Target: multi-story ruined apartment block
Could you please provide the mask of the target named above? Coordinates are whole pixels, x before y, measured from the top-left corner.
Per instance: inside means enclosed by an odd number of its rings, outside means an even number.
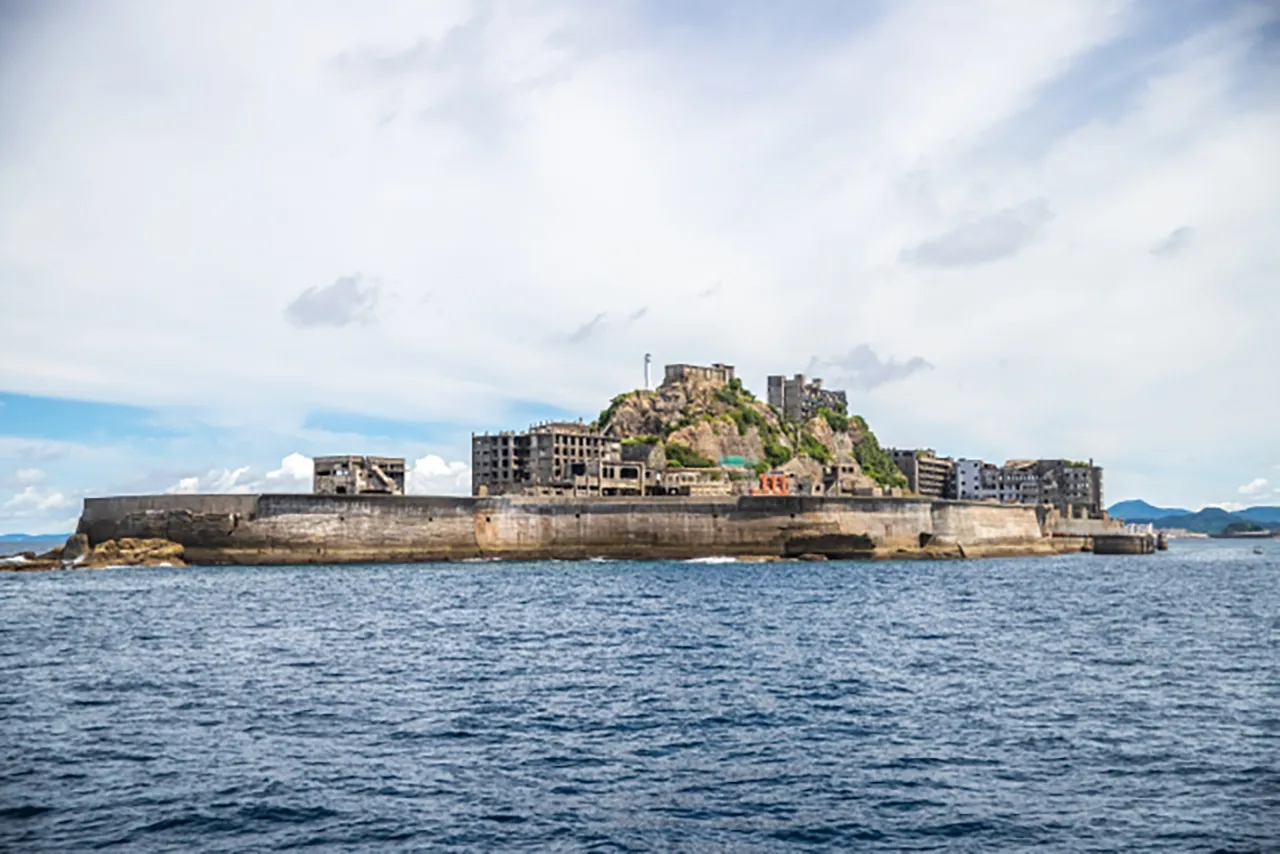
[[[1103,512],[1102,468],[1089,463],[1060,459],[1036,460],[1011,460],[1000,466],[978,460],[962,459],[955,462],[955,497],[967,500],[993,500],[1001,503],[1050,504],[1066,514],[1098,516]]]
[[[531,427],[528,431],[472,434],[473,495],[492,495],[514,493],[547,494],[572,494],[579,477],[601,477],[600,472],[589,476],[587,463],[606,460],[621,463],[621,447],[619,439],[603,435],[597,429],[579,422],[550,422]],[[629,464],[627,474],[637,470],[642,483],[643,465]]]
[[[405,458],[345,455],[316,457],[314,461],[313,490],[314,494],[374,494],[403,495],[405,491]]]
[[[710,366],[702,366],[686,364],[676,364],[666,365],[664,371],[664,384],[673,384],[688,380],[714,383],[718,385],[727,385],[735,378],[734,366],[721,363],[714,363]]]
[[[821,377],[808,380],[802,373],[790,378],[780,375],[772,375],[767,378],[767,399],[769,404],[781,412],[785,419],[793,421],[804,421],[816,415],[819,409],[825,408],[840,413],[847,413],[847,396],[844,391],[824,388]]]
[[[890,448],[888,450],[895,464],[906,478],[908,489],[920,495],[937,498],[946,498],[953,497],[955,493],[954,478],[954,463],[950,458],[938,458],[933,449],[902,449]]]

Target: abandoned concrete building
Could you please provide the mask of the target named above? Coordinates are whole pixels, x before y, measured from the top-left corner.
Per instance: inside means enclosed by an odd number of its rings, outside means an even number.
[[[908,489],[920,495],[937,498],[948,498],[955,496],[955,462],[948,458],[939,458],[933,449],[902,449],[890,448],[888,450],[895,464],[906,478]]]
[[[574,494],[575,488],[589,488],[577,478],[602,478],[602,473],[588,474],[587,463],[595,461],[622,462],[620,441],[580,422],[550,422],[533,426],[526,432],[505,431],[497,434],[472,434],[473,495],[494,495],[514,493],[545,494]],[[636,473],[639,484],[643,483],[643,465],[627,465],[626,474]],[[614,489],[614,485],[604,486],[596,482],[592,494],[614,494],[600,489]]]
[[[986,500],[1002,503],[1051,504],[1068,517],[1100,517],[1103,512],[1102,469],[1092,463],[1059,459],[1033,460],[1011,460],[1000,466],[977,459],[960,459],[955,462],[954,497],[965,500]]]
[[[790,378],[780,375],[770,375],[767,379],[767,402],[783,414],[784,418],[791,421],[804,421],[816,415],[819,409],[825,408],[838,413],[847,413],[847,396],[844,391],[824,388],[821,377],[808,380],[802,373]]]
[[[860,494],[859,490],[864,486],[865,477],[861,475],[860,469],[856,464],[849,462],[837,462],[826,466],[824,470],[823,489],[824,494],[836,496]]]
[[[664,384],[673,384],[688,380],[710,382],[719,385],[726,385],[735,378],[734,366],[721,363],[714,363],[710,366],[702,366],[686,364],[676,364],[666,365],[664,371]]]
[[[370,456],[342,455],[318,457],[314,458],[313,493],[318,494],[374,494],[403,495],[405,491],[405,458],[397,458]]]
[[[1103,512],[1102,486],[1102,469],[1092,463],[1062,459],[1041,459],[1032,461],[1022,461],[1017,470],[1032,477],[1023,485],[1020,502],[1052,505],[1067,516],[1082,512],[1095,517]],[[1005,469],[1011,468],[1007,462]]]

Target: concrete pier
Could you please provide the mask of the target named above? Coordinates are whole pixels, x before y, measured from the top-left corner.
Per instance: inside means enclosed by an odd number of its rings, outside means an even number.
[[[1149,534],[1120,534],[1094,535],[1093,540],[1093,552],[1100,555],[1135,554],[1153,554],[1156,550],[1156,540],[1154,536]]]

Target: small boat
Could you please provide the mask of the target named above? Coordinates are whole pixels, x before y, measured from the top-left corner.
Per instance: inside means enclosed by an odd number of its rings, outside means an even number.
[[[1264,554],[1264,550],[1261,546],[1257,546],[1253,548],[1253,553],[1259,555]]]

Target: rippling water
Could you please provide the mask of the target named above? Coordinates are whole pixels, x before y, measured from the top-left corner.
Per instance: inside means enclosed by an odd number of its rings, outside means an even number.
[[[0,576],[0,850],[268,850],[282,848],[511,850],[1277,850],[1280,846],[1280,541],[1255,556],[1252,543],[1179,544],[1162,555],[953,562],[776,564],[572,563],[266,568],[137,569]]]

